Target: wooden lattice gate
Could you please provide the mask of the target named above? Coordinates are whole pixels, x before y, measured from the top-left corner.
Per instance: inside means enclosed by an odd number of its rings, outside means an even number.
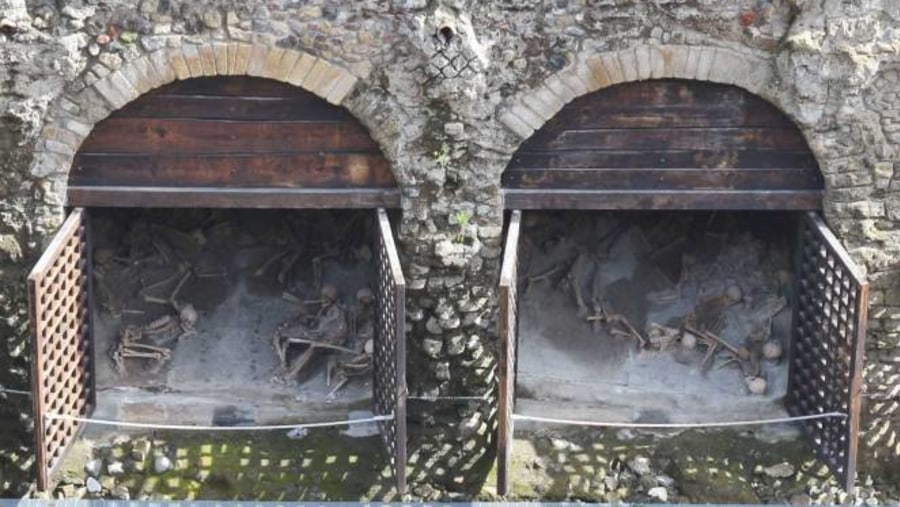
[[[382,415],[394,413],[394,420],[379,423],[396,482],[398,493],[403,494],[406,488],[406,405],[407,389],[405,377],[406,346],[405,329],[405,283],[394,241],[389,219],[384,209],[378,209],[376,213],[376,239],[377,287],[376,294],[376,336],[374,362],[374,401],[376,414]]]
[[[845,413],[848,417],[806,421],[803,426],[818,455],[849,490],[854,483],[860,421],[860,408],[865,334],[869,288],[866,278],[817,213],[806,213],[801,222],[798,255],[796,294],[788,392],[786,403],[791,414],[796,416],[835,412]]]
[[[866,323],[869,287],[865,276],[817,213],[807,212],[802,215],[799,231],[788,389],[785,401],[789,413],[794,416],[810,416],[838,413],[844,417],[825,417],[802,421],[803,428],[818,456],[849,491],[855,483]],[[509,489],[509,472],[513,441],[517,347],[517,275],[521,212],[513,210],[507,234],[500,279],[500,311],[499,320],[500,354],[498,429],[498,494],[505,495]]]
[[[54,472],[82,425],[68,418],[88,415],[95,403],[95,395],[90,334],[89,285],[90,250],[87,241],[86,211],[79,208],[70,214],[28,277],[28,285],[32,331],[32,386],[35,442],[37,454],[37,486],[44,491],[49,485]]]

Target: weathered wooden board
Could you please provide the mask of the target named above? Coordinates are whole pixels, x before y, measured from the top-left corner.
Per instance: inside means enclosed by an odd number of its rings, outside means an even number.
[[[349,113],[302,89],[270,80],[246,77],[215,77],[180,81],[150,92],[98,123],[79,149],[70,172],[68,200],[70,205],[147,206],[168,206],[179,196],[216,206],[289,207],[332,207],[394,206],[397,184],[388,163],[366,129]],[[135,195],[129,196],[118,194],[127,190]]]
[[[150,182],[157,186],[185,186],[187,181],[196,186],[231,187],[284,187],[289,188],[366,187],[395,188],[395,183],[385,159],[377,154],[328,152],[320,153],[195,155],[189,156],[161,156],[141,154],[91,155],[80,155],[74,170],[81,173],[77,179],[79,185],[108,186],[113,180],[118,185],[138,186]],[[302,170],[302,178],[297,177]]]
[[[668,190],[618,190],[520,189],[503,189],[504,209],[590,209],[623,210],[635,209],[654,210],[812,210],[821,208],[822,196],[821,191],[797,190],[767,191],[748,191],[690,190],[686,191]]]
[[[279,121],[266,120],[254,121],[207,119],[109,118],[96,127],[80,149],[83,154],[127,153],[132,154],[212,154],[225,153],[240,154],[255,153],[356,152],[377,154],[377,146],[363,127],[351,122]]]
[[[684,209],[818,209],[824,184],[816,162],[801,133],[784,114],[764,100],[733,86],[678,80],[652,80],[614,86],[580,98],[567,105],[519,148],[502,177],[506,207],[520,209],[557,207],[627,209],[631,208]]]

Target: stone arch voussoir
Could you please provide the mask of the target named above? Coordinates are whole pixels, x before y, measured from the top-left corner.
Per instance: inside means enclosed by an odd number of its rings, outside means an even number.
[[[56,104],[56,109],[50,111],[51,121],[46,125],[36,146],[32,172],[37,177],[55,179],[60,186],[64,186],[67,172],[77,151],[96,123],[151,90],[178,80],[201,77],[242,75],[269,78],[298,86],[336,105],[340,105],[353,90],[360,78],[344,68],[303,51],[266,45],[229,41],[222,41],[203,44],[185,44],[175,48],[162,48],[142,55],[111,72],[107,70],[103,77],[76,92],[65,94]],[[61,188],[54,193],[61,198],[65,191]]]
[[[547,121],[558,113],[565,104],[582,95],[619,83],[651,79],[676,78],[706,81],[735,85],[762,96],[774,73],[770,62],[756,56],[727,49],[714,47],[679,45],[642,45],[622,50],[598,53],[592,52],[582,53],[571,66],[547,78],[542,84],[515,97],[510,105],[501,110],[498,117],[501,123],[523,140],[528,138]]]

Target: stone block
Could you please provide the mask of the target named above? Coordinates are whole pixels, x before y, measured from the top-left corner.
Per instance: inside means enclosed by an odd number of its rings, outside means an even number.
[[[570,69],[558,73],[559,78],[564,84],[575,92],[576,97],[583,95],[589,92],[588,85],[574,69]]]
[[[526,139],[534,133],[535,129],[529,125],[510,110],[507,110],[499,115],[499,119],[502,124],[522,139]]]
[[[519,103],[511,107],[511,112],[524,122],[529,127],[533,130],[540,128],[544,122],[543,118],[542,118],[523,104]]]
[[[748,60],[748,56],[731,51],[721,49],[716,52],[713,64],[710,70],[709,79],[716,82],[734,84],[743,82],[750,73],[752,64]]]
[[[73,158],[69,155],[47,151],[39,151],[31,167],[31,175],[38,178],[46,178],[52,175],[61,174],[66,174]]]
[[[443,342],[439,339],[429,338],[425,338],[422,343],[423,352],[429,357],[435,358],[440,357],[443,346]]]
[[[288,80],[291,72],[302,54],[298,51],[292,50],[285,50],[282,55],[280,62],[279,62],[273,78],[280,81],[285,82]]]
[[[93,126],[78,120],[69,118],[64,121],[64,128],[65,128],[80,137],[83,138],[90,134]]]
[[[663,69],[661,77],[685,77],[685,68],[686,70],[689,54],[689,47],[680,45],[670,45],[668,46],[663,46],[659,48],[660,55],[663,60]]]
[[[522,98],[522,103],[541,118],[544,122],[553,117],[559,108],[555,108],[552,104],[545,103],[538,95],[535,90],[525,94]]]
[[[239,44],[231,42],[226,45],[227,49],[227,62],[228,64],[226,74],[229,75],[235,75],[235,68],[237,51]]]
[[[613,52],[609,53],[604,53],[599,57],[610,80],[610,84],[614,84],[624,82],[625,78],[617,52]]]
[[[159,78],[158,82],[160,85],[174,81],[177,77],[172,60],[167,57],[167,53],[164,49],[150,53],[147,57],[148,61],[155,70]]]
[[[601,89],[610,86],[613,82],[601,57],[592,57],[586,61],[586,65],[590,72],[592,83],[595,87],[594,89]]]
[[[758,93],[767,88],[773,79],[774,72],[772,66],[769,62],[757,59],[753,59],[748,62],[744,75],[735,81],[736,84],[748,90]]]
[[[138,92],[121,71],[117,71],[109,75],[108,80],[120,91],[122,96],[126,99],[126,103],[140,96]]]
[[[544,104],[552,110],[554,115],[566,104],[555,95],[545,84],[533,91],[533,95],[542,103]]]
[[[576,96],[575,92],[561,81],[557,75],[552,75],[546,80],[545,85],[559,100],[562,104],[566,104],[575,98]]]
[[[249,72],[250,59],[253,51],[253,46],[246,44],[237,44],[235,50],[234,66],[232,70],[232,75],[247,75]]]
[[[122,93],[117,87],[113,85],[112,80],[108,78],[99,80],[93,85],[93,89],[114,109],[119,109],[129,102],[129,98]]]
[[[291,71],[287,79],[288,82],[296,86],[301,86],[306,79],[317,60],[317,58],[305,52],[301,52],[301,56],[297,61],[294,67]]]
[[[697,73],[699,68],[700,58],[702,52],[702,48],[691,46],[688,50],[687,60],[684,67],[683,76],[686,79],[697,79]]]
[[[638,71],[634,49],[627,49],[625,50],[621,50],[616,53],[623,76],[623,81],[634,81],[638,79]]]
[[[148,62],[144,59],[139,59],[124,66],[120,71],[136,91],[138,96],[142,95],[154,88],[156,83],[152,82],[148,74]]]
[[[698,65],[695,79],[702,80],[708,80],[716,54],[716,50],[712,48],[701,48],[698,60]]]
[[[85,89],[79,93],[77,99],[81,106],[81,111],[80,118],[86,123],[92,125],[108,116],[113,109],[108,102],[99,92],[96,88],[91,87]]]
[[[266,68],[266,58],[269,52],[267,46],[260,44],[254,44],[250,47],[249,62],[246,68],[246,75],[264,77]]]
[[[650,47],[642,44],[634,49],[635,60],[637,71],[637,79],[642,80],[650,79],[652,71]]]
[[[82,136],[81,136],[54,123],[48,125],[42,130],[41,135],[44,139],[53,140],[64,144],[76,150]]]
[[[195,44],[184,44],[181,49],[185,62],[189,71],[190,77],[202,77],[205,75],[199,49]]]
[[[650,58],[650,65],[651,69],[650,74],[652,78],[656,79],[666,77],[670,77],[670,74],[667,74],[667,60],[671,59],[671,54],[659,47],[652,46],[649,48]]]
[[[215,59],[215,73],[218,75],[229,75],[228,58],[228,44],[221,42],[217,42],[213,44],[213,48]]]
[[[51,139],[47,139],[44,143],[45,147],[48,151],[69,157],[74,157],[76,150],[70,146],[66,144],[56,140]]]
[[[328,93],[334,86],[336,81],[344,71],[338,67],[322,59],[318,59],[310,70],[303,82],[302,86],[308,90],[322,97],[326,97]]]
[[[284,48],[276,47],[271,47],[265,57],[264,66],[262,70],[262,76],[269,78],[276,78],[280,71],[280,66],[286,51]]]
[[[329,102],[338,106],[353,89],[359,79],[355,75],[348,73],[343,73],[337,81],[334,86],[325,98]]]

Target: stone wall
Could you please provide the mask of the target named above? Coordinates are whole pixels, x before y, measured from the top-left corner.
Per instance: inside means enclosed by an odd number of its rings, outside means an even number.
[[[95,122],[146,91],[172,80],[201,75],[244,74],[264,76],[301,86],[350,111],[368,127],[386,155],[402,187],[403,209],[399,238],[408,285],[410,391],[415,396],[478,395],[493,389],[496,340],[496,293],[502,230],[500,174],[518,145],[572,98],[613,83],[655,77],[679,77],[737,84],[773,102],[798,124],[819,160],[827,185],[825,212],[831,226],[871,275],[872,300],[868,359],[865,450],[887,459],[900,457],[900,200],[894,175],[900,168],[900,3],[896,0],[738,0],[733,2],[596,0],[373,0],[249,1],[227,0],[67,0],[0,0],[0,246],[1,378],[7,387],[27,387],[23,298],[25,272],[61,220],[66,176],[72,156]],[[481,406],[453,404],[444,423],[480,425]],[[0,467],[21,466],[22,449],[0,448]],[[441,404],[412,405],[430,421]],[[20,432],[28,429],[24,420],[14,423]]]

